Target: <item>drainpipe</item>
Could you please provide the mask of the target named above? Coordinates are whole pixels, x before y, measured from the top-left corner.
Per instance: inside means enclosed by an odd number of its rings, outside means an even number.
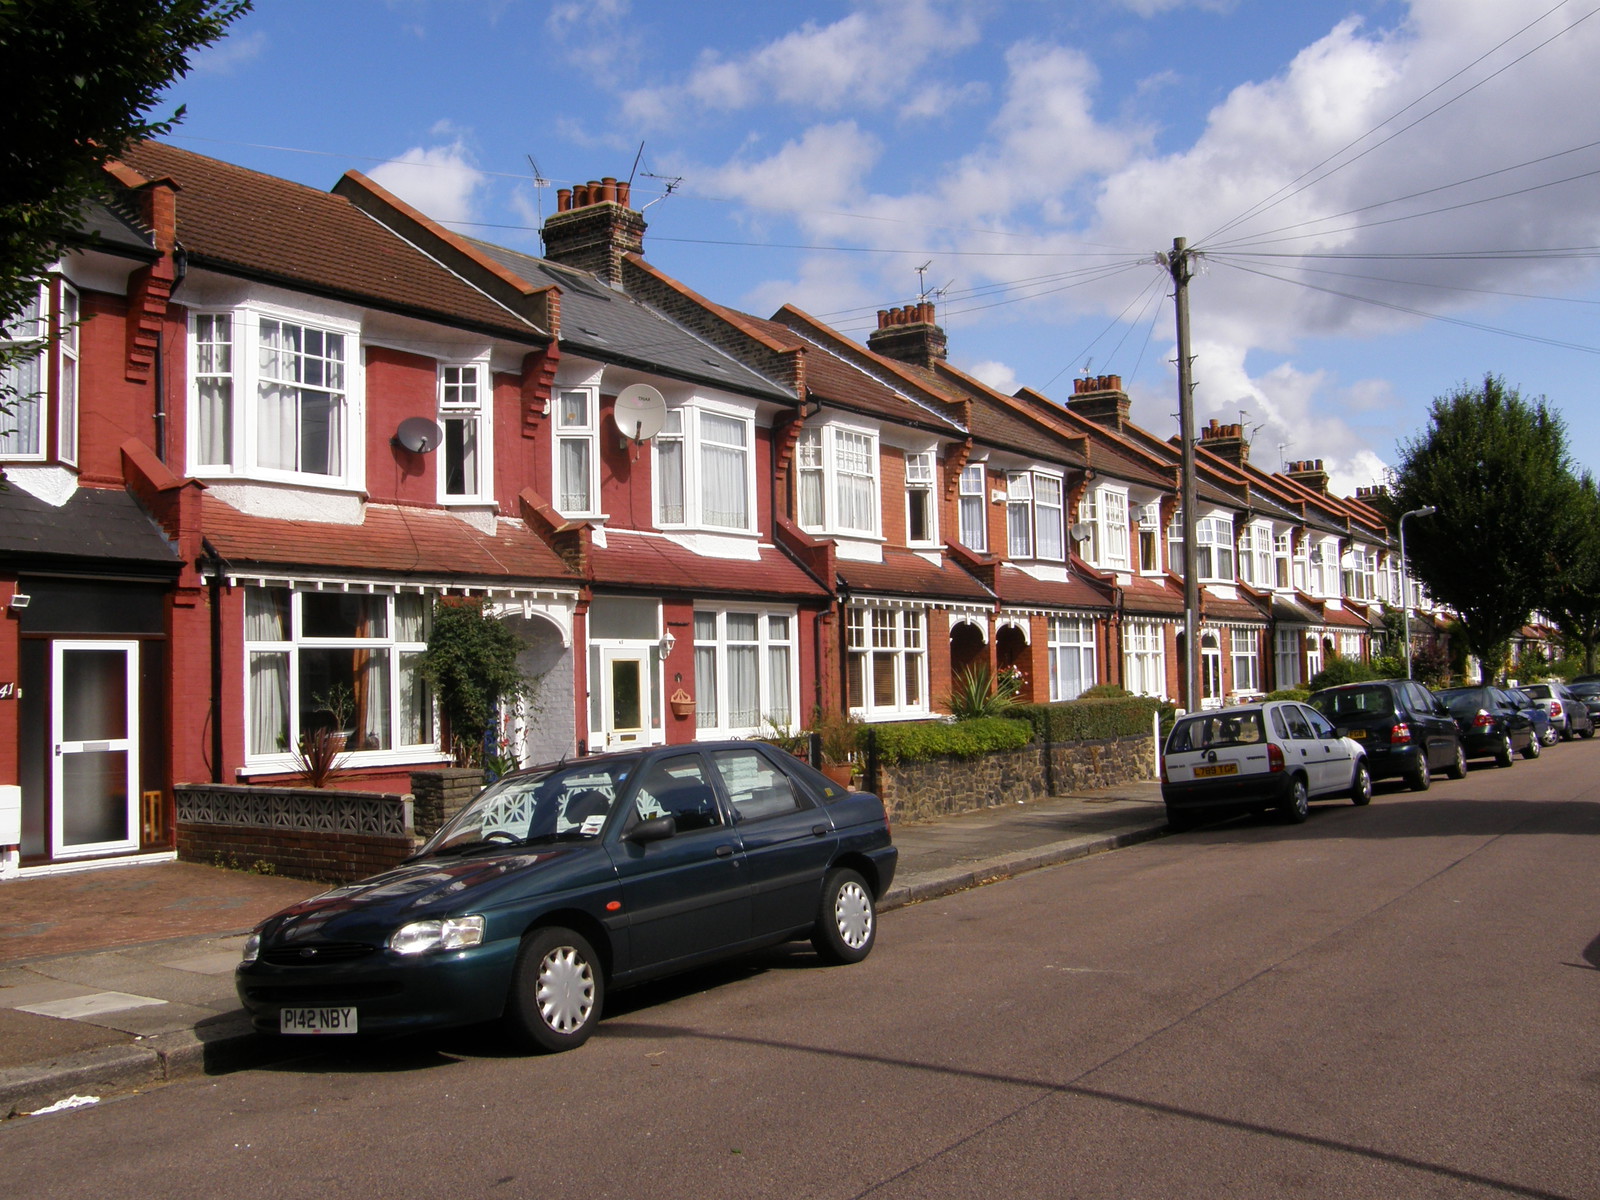
[[[202,537],[201,542],[205,562],[211,571],[209,586],[210,618],[210,697],[212,783],[225,783],[222,770],[223,740],[222,721],[223,717],[222,694],[223,685],[222,658],[223,635],[221,605],[223,582],[223,560],[207,538]]]

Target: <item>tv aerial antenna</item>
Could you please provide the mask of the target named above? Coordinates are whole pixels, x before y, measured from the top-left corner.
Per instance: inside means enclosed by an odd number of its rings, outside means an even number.
[[[545,188],[550,185],[550,180],[543,176],[532,153],[525,155],[532,172],[532,181],[536,189],[536,207],[541,227],[543,222],[542,202]]]

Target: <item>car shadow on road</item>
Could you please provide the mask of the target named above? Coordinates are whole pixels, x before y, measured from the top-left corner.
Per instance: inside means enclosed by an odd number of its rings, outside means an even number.
[[[1361,809],[1344,800],[1312,802],[1308,821],[1302,825],[1283,822],[1273,814],[1258,816],[1244,814],[1219,820],[1175,836],[1182,839],[1250,841],[1315,838],[1395,839],[1452,836],[1557,835],[1600,836],[1600,802],[1585,800],[1535,800],[1504,797],[1479,798],[1409,793],[1402,786],[1394,791],[1388,804],[1385,793],[1375,791],[1373,802]]]

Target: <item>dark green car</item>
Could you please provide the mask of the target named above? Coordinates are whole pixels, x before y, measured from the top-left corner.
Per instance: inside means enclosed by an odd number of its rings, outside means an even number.
[[[383,1033],[502,1019],[515,1040],[532,1050],[557,1051],[579,1046],[594,1032],[607,991],[767,945],[808,937],[823,960],[846,964],[866,958],[876,940],[876,902],[892,883],[897,859],[882,802],[871,794],[849,791],[780,750],[761,742],[720,742],[600,755],[517,772],[486,789],[401,867],[291,906],[265,921],[250,938],[236,973],[237,992],[258,1031],[291,1035]]]

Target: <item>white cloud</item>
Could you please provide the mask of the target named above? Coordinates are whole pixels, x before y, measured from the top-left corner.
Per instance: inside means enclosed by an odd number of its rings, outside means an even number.
[[[758,161],[735,162],[697,176],[704,190],[735,197],[759,209],[793,212],[798,209],[808,211],[851,204],[882,149],[878,138],[861,130],[853,120],[810,128],[797,140],[791,140],[774,153]]]
[[[1022,387],[1013,368],[1005,363],[992,360],[978,361],[967,368],[967,373],[996,390],[1011,396]]]
[[[231,74],[240,67],[261,57],[269,45],[269,39],[265,31],[255,31],[247,34],[227,36],[197,54],[192,61],[191,70],[200,74],[223,75]]]
[[[428,148],[415,147],[369,172],[373,180],[434,220],[444,223],[468,221],[477,217],[476,195],[487,181],[487,176],[473,165],[462,141],[458,138],[450,144]],[[434,130],[448,132],[453,128],[447,123],[439,123]]]

